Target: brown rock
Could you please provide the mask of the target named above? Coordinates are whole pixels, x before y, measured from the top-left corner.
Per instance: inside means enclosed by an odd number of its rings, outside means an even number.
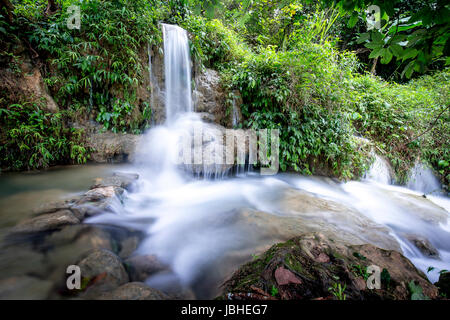
[[[300,284],[303,282],[295,276],[292,272],[288,270],[283,267],[280,267],[276,269],[275,274],[275,278],[278,284],[279,285],[296,284]]]

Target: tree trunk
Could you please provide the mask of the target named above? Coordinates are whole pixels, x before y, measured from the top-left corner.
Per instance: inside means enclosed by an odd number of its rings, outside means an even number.
[[[48,5],[46,9],[45,14],[47,16],[54,14],[58,9],[58,5],[57,5],[55,0],[48,0]]]
[[[378,60],[378,57],[373,60],[373,64],[371,69],[371,73],[372,75],[376,75],[376,68]]]

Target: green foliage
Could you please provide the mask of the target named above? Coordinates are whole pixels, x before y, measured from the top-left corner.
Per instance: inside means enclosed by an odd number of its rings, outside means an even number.
[[[278,288],[273,285],[271,289],[271,296],[273,297],[277,296],[279,292]]]
[[[361,277],[365,280],[367,280],[369,276],[369,275],[367,272],[367,268],[368,267],[357,264],[359,265],[351,265],[351,270],[355,276],[360,277]]]
[[[351,15],[354,26],[359,16],[365,16],[365,11],[371,4],[380,6],[381,29],[361,34],[358,40],[359,43],[364,43],[367,48],[371,49],[370,59],[381,57],[381,63],[387,64],[395,57],[399,66],[403,68],[401,75],[410,78],[414,72],[423,73],[439,60],[447,65],[450,61],[448,56],[450,47],[449,37],[450,8],[448,1],[440,0],[429,1],[399,0],[390,1],[374,0],[341,0],[336,3],[342,12]],[[334,5],[336,1],[328,0],[320,1],[328,6]]]
[[[346,284],[345,283],[342,287],[341,283],[335,283],[337,282],[333,283],[332,287],[329,287],[328,290],[329,291],[334,295],[337,300],[346,300],[346,296],[345,292],[346,288]]]
[[[141,61],[139,54],[146,51],[147,46],[161,43],[161,35],[156,23],[162,13],[147,1],[108,1],[93,0],[89,1],[65,1],[63,10],[52,16],[47,20],[29,24],[33,29],[28,32],[29,41],[44,55],[48,56],[49,67],[50,72],[47,76],[47,83],[59,104],[65,106],[80,103],[89,107],[89,111],[96,115],[97,120],[107,128],[116,131],[136,130],[143,121],[141,116],[144,106],[136,97],[137,86],[142,85],[147,61]],[[66,25],[67,15],[65,8],[73,4],[79,5],[82,13],[82,30],[69,30]],[[17,7],[16,11],[20,12],[24,7]]]
[[[383,268],[383,269],[380,276],[381,278],[381,283],[385,285],[387,289],[388,287],[389,289],[391,282],[391,276],[387,269],[385,268]]]
[[[74,163],[85,163],[88,157],[88,150],[84,147],[83,138],[83,132],[73,128],[67,128],[63,122],[64,115],[61,113],[45,113],[37,104],[27,103],[22,104],[13,104],[6,108],[0,108],[0,119],[1,127],[0,138],[2,142],[0,146],[0,163],[2,168],[9,168],[13,170],[34,169],[44,168],[57,163],[66,162],[68,158]]]
[[[340,107],[344,93],[341,82],[349,71],[352,56],[345,54],[338,56],[330,47],[311,44],[295,51],[277,52],[271,47],[264,49],[258,54],[247,55],[244,61],[229,68],[224,72],[224,80],[230,91],[236,89],[240,91],[243,99],[242,112],[246,119],[244,126],[255,128],[280,129],[280,167],[283,171],[290,169],[307,174],[318,172],[327,172],[346,179],[361,175],[363,171],[363,159],[357,151],[359,148],[352,134],[353,130],[349,124],[348,115]]]
[[[178,22],[192,34],[191,40],[191,46],[192,56],[207,67],[214,68],[220,68],[225,64],[237,61],[242,61],[244,57],[250,54],[250,50],[244,45],[243,41],[235,32],[224,26],[222,22],[216,19],[212,20],[208,20],[204,18],[196,16],[193,16],[186,20]]]
[[[412,281],[408,283],[408,288],[410,292],[411,296],[411,300],[429,300],[431,299],[427,296],[423,294],[423,290],[421,286],[420,285],[416,285],[414,281]]]

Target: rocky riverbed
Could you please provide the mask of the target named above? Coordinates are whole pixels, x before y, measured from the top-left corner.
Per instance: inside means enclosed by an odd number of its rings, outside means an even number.
[[[283,206],[290,215],[286,216],[247,209],[242,210],[234,215],[249,238],[258,229],[252,249],[228,251],[222,261],[227,261],[228,277],[223,272],[221,282],[226,281],[218,290],[221,299],[340,299],[344,297],[353,300],[376,299],[441,299],[448,295],[448,273],[443,273],[437,287],[403,255],[397,241],[389,236],[389,232],[368,219],[359,217],[353,230],[340,230],[335,226],[324,227],[324,215],[333,214],[335,221],[350,219],[358,214],[347,207],[332,201],[321,201],[307,192],[289,190],[283,193]],[[138,186],[139,174],[117,172],[108,177],[96,179],[90,190],[63,201],[48,203],[33,210],[32,215],[10,228],[2,243],[0,265],[2,272],[0,283],[0,299],[151,299],[195,299],[197,294],[185,286],[171,287],[170,290],[158,290],[149,285],[148,279],[156,275],[173,275],[172,266],[153,254],[143,254],[138,249],[145,239],[145,232],[136,228],[112,225],[83,223],[88,219],[106,213],[116,214],[123,212],[122,207]],[[65,284],[69,275],[65,271],[70,264],[81,268],[81,289],[69,290]],[[373,290],[367,289],[368,269],[372,265],[379,266],[381,274],[381,288]],[[432,245],[415,237],[412,241],[420,248],[431,255],[436,254]],[[379,247],[367,243],[377,243]],[[247,263],[238,268],[241,262]],[[344,290],[339,293],[339,286]]]

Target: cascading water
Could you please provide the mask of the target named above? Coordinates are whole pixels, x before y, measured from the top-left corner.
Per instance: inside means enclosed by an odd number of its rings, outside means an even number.
[[[390,186],[391,180],[388,167],[378,158],[364,182],[338,183],[326,178],[306,177],[290,174],[280,174],[274,177],[252,176],[247,175],[224,179],[196,179],[196,170],[183,170],[177,161],[184,136],[191,136],[194,127],[210,129],[192,110],[190,87],[191,79],[188,42],[186,31],[176,26],[164,25],[164,41],[167,119],[165,124],[151,129],[142,140],[136,162],[131,170],[140,174],[139,184],[134,192],[129,194],[125,202],[123,211],[115,213],[106,213],[89,219],[90,223],[113,224],[140,230],[145,234],[145,239],[136,251],[137,255],[154,255],[170,267],[170,271],[162,272],[151,276],[146,282],[153,287],[168,291],[192,290],[195,298],[213,298],[219,291],[219,285],[241,264],[252,259],[252,254],[259,254],[273,244],[306,232],[320,232],[351,244],[371,243],[384,248],[401,250],[419,268],[424,271],[430,266],[440,269],[450,269],[450,209],[448,198],[439,198],[439,206],[424,198],[418,193],[405,188]],[[430,258],[423,255],[409,240],[414,236],[426,238],[439,253],[439,257]],[[220,177],[213,167],[201,170],[210,172],[206,176]],[[438,275],[434,272],[427,275],[435,282]],[[312,213],[307,205],[316,204]],[[332,212],[326,208],[343,208]],[[195,145],[189,145],[194,153]]]
[[[167,123],[171,123],[180,113],[187,112],[192,112],[191,81],[191,65],[189,44],[186,30],[174,25],[163,24],[164,52],[165,81],[166,87],[165,95],[166,103],[166,118]]]
[[[390,184],[392,179],[390,171],[389,164],[384,159],[379,156],[375,154],[372,155],[375,159],[372,165],[367,173],[366,172],[365,178],[369,180],[375,181],[384,184]]]
[[[407,187],[413,190],[421,192],[425,194],[429,194],[438,193],[441,191],[441,185],[439,181],[436,177],[431,170],[421,163],[417,163],[412,170],[408,180]]]

